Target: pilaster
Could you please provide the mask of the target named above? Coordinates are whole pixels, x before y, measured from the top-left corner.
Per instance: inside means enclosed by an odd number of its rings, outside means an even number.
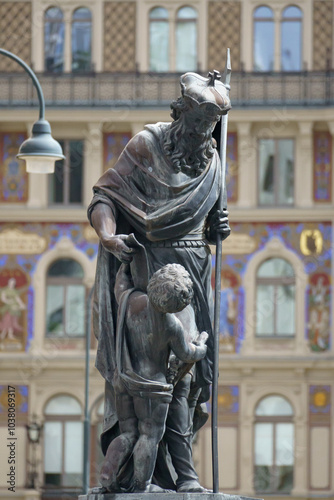
[[[238,207],[243,208],[256,207],[256,182],[257,178],[256,157],[256,139],[251,134],[251,122],[237,122],[238,142],[238,152],[239,174],[239,180]]]
[[[84,182],[83,205],[88,206],[92,197],[92,188],[93,186],[102,174],[103,143],[102,124],[101,122],[91,122],[87,124],[87,130],[85,140],[85,152],[84,159],[85,157],[84,170]]]
[[[313,139],[312,135],[313,127],[313,122],[298,122],[299,131],[299,135],[297,136],[295,162],[295,207],[309,207],[313,205],[312,196],[312,181],[313,177],[312,173],[313,157]]]

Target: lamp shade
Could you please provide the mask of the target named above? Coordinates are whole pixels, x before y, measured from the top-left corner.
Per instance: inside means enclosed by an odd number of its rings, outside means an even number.
[[[22,143],[16,158],[26,160],[26,166],[27,172],[34,173],[53,173],[54,171],[55,161],[60,160],[65,158],[61,146],[51,135],[51,128],[49,122],[43,119],[41,119],[33,124],[31,137]]]

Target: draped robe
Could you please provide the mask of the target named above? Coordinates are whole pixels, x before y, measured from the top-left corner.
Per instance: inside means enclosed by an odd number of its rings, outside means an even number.
[[[203,172],[194,177],[176,173],[170,160],[166,155],[163,148],[164,138],[170,126],[169,122],[146,126],[144,130],[131,139],[114,167],[105,172],[94,187],[94,196],[88,210],[89,219],[96,204],[103,203],[109,205],[116,220],[117,234],[127,234],[134,233],[138,241],[145,246],[148,260],[148,272],[149,276],[168,263],[177,263],[183,265],[190,274],[194,287],[193,304],[198,330],[209,332],[207,357],[196,363],[195,380],[198,387],[208,387],[212,379],[213,340],[212,329],[211,258],[209,244],[203,244],[204,234],[219,195],[221,181],[218,155],[217,151]],[[104,433],[101,440],[104,453],[113,437],[113,429],[118,420],[113,403],[113,378],[116,367],[116,339],[117,305],[114,294],[115,278],[120,262],[100,244],[98,258],[93,309],[94,332],[98,340],[98,348],[96,366],[106,381],[106,399]]]

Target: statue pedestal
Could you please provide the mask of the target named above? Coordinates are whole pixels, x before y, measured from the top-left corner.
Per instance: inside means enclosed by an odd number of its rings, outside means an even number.
[[[252,498],[243,496],[218,493],[187,493],[167,492],[155,493],[132,493],[126,494],[114,493],[91,493],[87,495],[83,495],[79,496],[79,500],[150,500],[259,500]]]

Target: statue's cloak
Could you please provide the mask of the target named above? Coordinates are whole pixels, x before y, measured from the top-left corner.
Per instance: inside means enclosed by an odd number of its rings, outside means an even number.
[[[133,137],[124,150],[114,168],[108,170],[100,179],[94,187],[94,197],[88,209],[89,219],[96,203],[104,203],[109,205],[115,216],[118,234],[127,234],[134,233],[137,240],[146,247],[150,275],[168,263],[177,263],[183,265],[190,274],[194,285],[194,299],[193,303],[198,330],[209,332],[207,357],[196,364],[196,383],[201,387],[207,386],[212,380],[213,339],[212,332],[211,257],[209,245],[203,246],[202,241],[206,218],[214,208],[220,189],[220,178],[219,157],[216,150],[212,159],[206,169],[196,177],[179,176],[174,170],[171,162],[164,152],[163,145],[165,136],[170,124],[166,123],[159,124],[146,126],[144,131]],[[94,332],[98,340],[96,366],[107,382],[106,388],[105,431],[109,431],[118,420],[112,407],[113,393],[112,385],[116,364],[116,342],[115,327],[117,319],[117,305],[114,293],[115,278],[120,262],[100,244],[97,267],[93,311]],[[195,241],[192,245],[179,247],[177,241],[182,239]],[[105,452],[110,437],[102,445]],[[200,243],[196,246],[196,240]]]

